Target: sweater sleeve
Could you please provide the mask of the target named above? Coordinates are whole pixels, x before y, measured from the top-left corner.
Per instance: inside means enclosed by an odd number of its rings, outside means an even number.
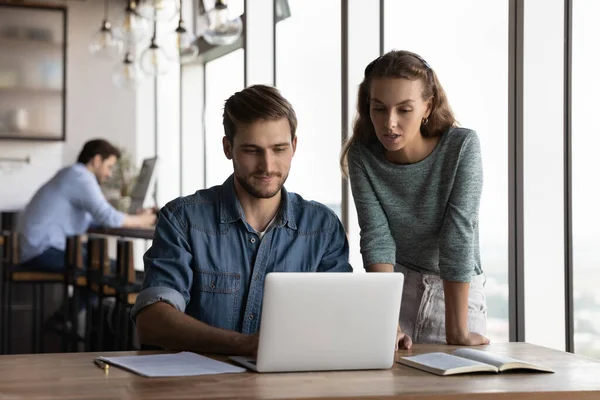
[[[479,210],[483,181],[482,161],[479,141],[476,133],[472,132],[464,141],[460,149],[453,186],[447,204],[439,238],[439,263],[440,275],[443,280],[462,282],[469,282],[475,268],[474,262],[474,256],[479,219]]]
[[[381,263],[394,265],[396,261],[396,245],[390,230],[388,220],[371,182],[371,178],[366,171],[361,160],[361,150],[357,145],[353,145],[348,154],[348,165],[351,188],[357,212],[358,220],[360,228],[360,244],[364,267],[374,264]]]

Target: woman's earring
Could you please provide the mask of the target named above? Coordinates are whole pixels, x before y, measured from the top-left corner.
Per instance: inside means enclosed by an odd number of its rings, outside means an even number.
[[[428,123],[428,118],[423,118],[422,122],[422,126],[426,126]]]

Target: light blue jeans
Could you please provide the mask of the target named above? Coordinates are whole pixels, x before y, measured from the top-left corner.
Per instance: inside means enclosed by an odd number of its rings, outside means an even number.
[[[397,264],[394,271],[404,273],[404,283],[400,316],[400,325],[404,333],[410,336],[414,343],[446,343],[445,322],[445,306],[443,284],[442,280],[438,275],[423,274]],[[468,328],[470,332],[474,332],[486,335],[487,306],[484,288],[486,280],[485,273],[472,277],[469,292],[468,317]]]

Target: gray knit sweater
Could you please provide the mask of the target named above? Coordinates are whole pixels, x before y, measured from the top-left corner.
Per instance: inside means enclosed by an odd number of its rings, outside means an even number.
[[[384,148],[378,141],[370,145],[353,144],[348,154],[348,165],[352,191],[357,210],[361,234],[360,246],[365,268],[374,263],[399,264],[416,271],[438,275],[446,281],[469,282],[472,276],[482,274],[479,250],[478,220],[483,177],[479,139],[474,131],[462,128],[450,128],[440,139],[432,153],[420,162],[404,165],[393,164],[384,157]]]

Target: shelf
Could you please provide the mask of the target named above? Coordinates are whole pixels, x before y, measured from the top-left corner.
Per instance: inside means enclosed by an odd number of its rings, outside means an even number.
[[[51,41],[37,40],[18,38],[14,38],[0,37],[0,46],[20,47],[50,49],[54,49],[58,51],[63,50],[63,43],[59,43]]]
[[[55,95],[60,96],[64,93],[62,89],[42,88],[12,87],[0,87],[0,94],[6,93],[11,94],[16,94],[39,95]]]
[[[26,132],[13,133],[9,132],[0,132],[0,140],[27,140],[50,141],[62,141],[63,138],[61,134],[56,134],[37,132]]]
[[[44,0],[7,0],[0,0],[0,12],[3,18],[0,24],[0,59],[2,60],[0,68],[0,142],[6,143],[23,141],[35,146],[37,142],[41,143],[64,142],[66,138],[66,90],[67,77],[66,52],[69,44],[67,32],[67,5],[49,4],[59,2]],[[20,110],[26,111],[21,115]]]

